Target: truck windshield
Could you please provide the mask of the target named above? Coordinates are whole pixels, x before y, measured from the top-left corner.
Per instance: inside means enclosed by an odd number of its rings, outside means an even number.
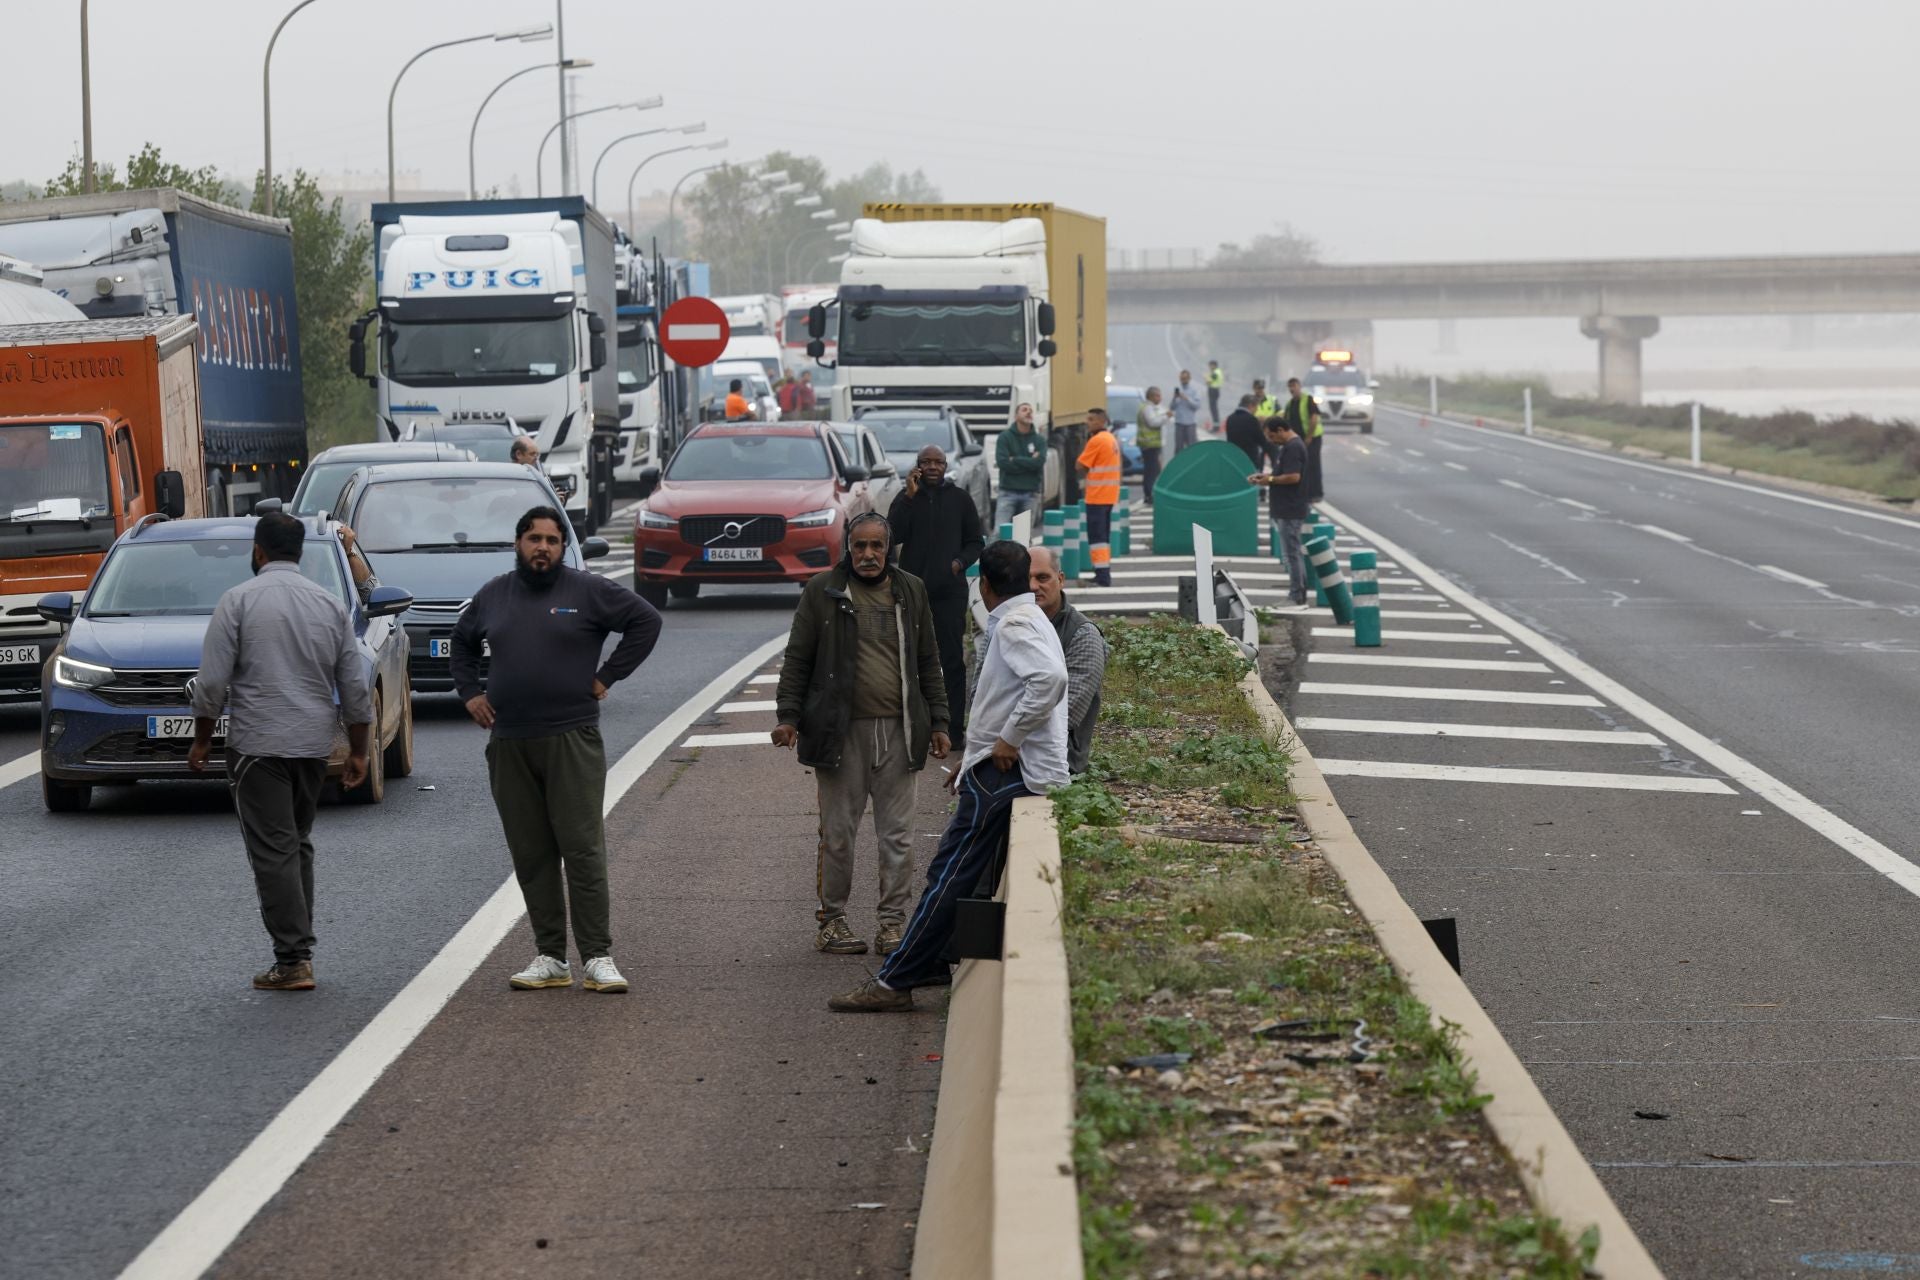
[[[372,484],[355,512],[354,527],[359,542],[369,554],[420,551],[499,551],[513,547],[515,526],[521,515],[536,506],[551,506],[554,500],[546,487],[533,481],[501,477],[437,477]]]
[[[443,386],[467,383],[518,383],[550,380],[571,371],[573,364],[570,317],[559,316],[535,319],[446,322],[397,322],[387,324],[387,374],[396,381],[415,386]]]
[[[808,480],[828,478],[832,474],[825,448],[816,436],[731,434],[718,436],[700,436],[687,440],[675,454],[664,477],[671,481]]]
[[[124,542],[109,555],[85,601],[85,613],[88,618],[150,616],[211,615],[222,593],[253,576],[251,538]],[[300,559],[300,573],[348,603],[336,542],[332,538],[308,537]]]
[[[103,430],[98,423],[25,423],[0,426],[0,521],[23,523],[30,519],[74,521],[108,517],[111,511]]]
[[[1025,364],[1027,357],[1025,306],[1020,301],[971,304],[862,302],[842,307],[838,359],[842,366],[869,365],[955,366]]]

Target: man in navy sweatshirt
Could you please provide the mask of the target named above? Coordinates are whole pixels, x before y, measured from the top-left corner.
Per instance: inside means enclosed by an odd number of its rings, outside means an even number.
[[[564,565],[566,516],[551,507],[534,507],[517,521],[514,570],[493,579],[477,592],[455,627],[450,658],[455,686],[474,722],[491,732],[486,752],[490,784],[533,930],[538,953],[529,966],[509,979],[516,990],[571,986],[573,979],[567,956],[568,901],[587,990],[623,994],[629,987],[612,960],[603,810],[606,766],[598,709],[612,685],[632,673],[652,651],[661,629],[660,615],[634,592],[603,577]],[[603,664],[600,657],[608,635],[623,637]]]

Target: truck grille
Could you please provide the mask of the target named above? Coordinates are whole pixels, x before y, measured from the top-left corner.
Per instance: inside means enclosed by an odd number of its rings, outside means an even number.
[[[696,546],[716,545],[738,547],[765,547],[781,542],[785,536],[785,517],[775,515],[749,515],[704,515],[683,517],[680,522],[680,535],[683,541]],[[737,526],[730,537],[729,526]]]
[[[113,682],[93,689],[95,695],[112,705],[135,708],[180,706],[187,702],[185,683],[196,674],[194,670],[117,670]]]
[[[984,388],[977,386],[963,387],[862,387],[853,389],[851,400],[855,409],[874,407],[938,409],[950,405],[961,415],[971,430],[992,432],[1004,427],[1012,419],[1011,391],[983,394]]]

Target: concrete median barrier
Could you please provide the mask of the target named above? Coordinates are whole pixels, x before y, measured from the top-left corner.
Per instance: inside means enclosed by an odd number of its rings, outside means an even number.
[[[1067,964],[1060,926],[1060,852],[1051,801],[1035,798],[1015,802],[1006,871],[997,897],[1006,903],[1002,961],[967,960],[956,971],[949,1009],[935,1125],[914,1250],[913,1280],[1065,1280],[1083,1273],[1072,1143],[1075,1083]]]

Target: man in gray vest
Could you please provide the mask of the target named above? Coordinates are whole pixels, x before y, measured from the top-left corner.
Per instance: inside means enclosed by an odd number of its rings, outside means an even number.
[[[1029,584],[1037,605],[1053,624],[1063,650],[1068,676],[1068,766],[1075,777],[1089,770],[1093,736],[1097,725],[1108,649],[1097,625],[1066,601],[1057,551],[1048,547],[1032,547]],[[969,689],[976,688],[985,646],[977,644]]]

